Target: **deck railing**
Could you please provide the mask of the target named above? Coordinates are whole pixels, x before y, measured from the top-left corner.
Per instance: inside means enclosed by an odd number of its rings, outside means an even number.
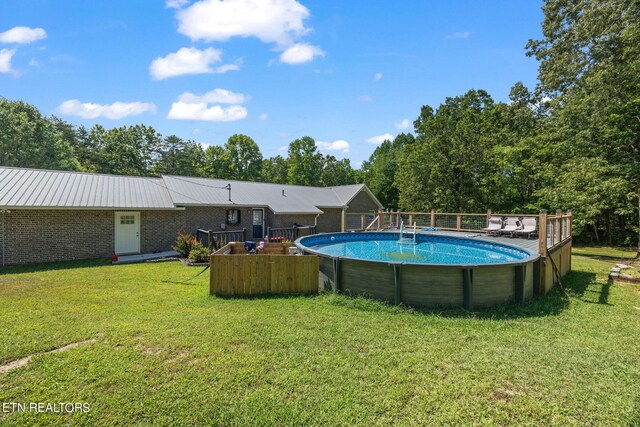
[[[196,239],[210,248],[218,248],[225,245],[230,242],[241,242],[245,241],[246,227],[241,230],[218,231],[197,229],[196,235]]]
[[[267,230],[267,237],[269,242],[286,240],[292,242],[296,240],[301,234],[301,232],[308,234],[316,234],[316,226],[295,226],[291,227],[276,228],[268,227]]]
[[[489,210],[485,213],[444,213],[432,211],[428,212],[405,212],[404,211],[386,211],[360,213],[346,212],[343,216],[343,231],[367,231],[399,228],[401,223],[408,227],[415,225],[419,227],[432,227],[447,231],[472,232],[482,232],[488,225],[491,217],[512,218],[522,219],[528,217],[536,218],[537,229],[533,234],[538,236],[540,254],[546,256],[548,250],[554,249],[571,239],[572,222],[572,215],[570,211],[563,214],[559,209],[554,215],[549,215],[543,210],[538,214],[508,214],[494,213]],[[543,229],[547,232],[539,232]]]

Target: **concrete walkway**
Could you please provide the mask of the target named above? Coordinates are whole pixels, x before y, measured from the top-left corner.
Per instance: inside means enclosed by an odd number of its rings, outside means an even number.
[[[166,258],[176,257],[180,254],[175,251],[166,251],[162,252],[145,254],[138,254],[118,256],[118,261],[112,262],[112,264],[125,264],[143,262],[148,260],[152,260]]]

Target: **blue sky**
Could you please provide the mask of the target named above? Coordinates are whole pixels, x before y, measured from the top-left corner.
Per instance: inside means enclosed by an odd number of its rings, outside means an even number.
[[[497,101],[506,101],[510,87],[519,80],[531,88],[536,84],[537,62],[525,55],[524,46],[529,38],[540,38],[541,1],[495,1],[262,0],[172,0],[144,1],[6,0],[0,15],[0,96],[33,104],[47,115],[54,114],[74,124],[89,126],[97,123],[110,127],[142,123],[151,125],[164,135],[173,134],[205,144],[222,144],[234,133],[246,133],[258,143],[265,157],[281,154],[290,141],[306,134],[316,139],[322,152],[350,158],[354,166],[367,159],[384,135],[410,131],[422,105],[438,106],[446,97],[462,94],[471,88],[487,90]]]

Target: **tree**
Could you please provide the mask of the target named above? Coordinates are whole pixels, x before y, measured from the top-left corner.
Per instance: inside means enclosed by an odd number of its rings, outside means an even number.
[[[416,138],[411,134],[406,134],[402,133],[395,138],[393,142],[386,140],[378,147],[373,152],[368,161],[363,162],[362,168],[364,181],[384,206],[391,208],[397,208],[399,205],[399,192],[396,180],[396,175],[398,168],[398,163],[406,147],[414,143]]]
[[[620,215],[623,223],[631,212],[635,211],[638,237],[638,253],[640,257],[640,178],[639,157],[640,135],[637,131],[638,111],[634,106],[640,98],[640,3],[636,1],[574,0],[547,0],[544,7],[543,36],[542,40],[529,40],[527,53],[541,61],[539,71],[540,91],[551,98],[549,134],[554,143],[554,157],[549,163],[549,167],[562,172],[553,174],[548,172],[551,187],[565,186],[557,202],[574,209],[577,217],[582,218],[585,224],[592,224],[597,237],[599,224],[604,225],[610,240],[611,215]],[[608,199],[616,203],[596,203],[569,196],[587,190],[594,199],[603,200]],[[598,166],[580,177],[578,164],[594,164]],[[571,183],[581,187],[566,188]],[[620,198],[619,193],[626,193],[628,197]],[[574,168],[567,167],[565,163],[574,164]]]
[[[158,175],[165,174],[187,176],[198,176],[201,174],[204,162],[204,152],[201,146],[193,141],[189,140],[184,140],[174,135],[163,138],[160,149],[159,157],[157,162],[153,168],[153,172]]]
[[[423,107],[421,115],[415,123],[417,134],[416,142],[410,145],[404,150],[396,176],[396,185],[399,189],[399,204],[403,209],[422,210],[436,209],[453,212],[475,212],[487,209],[490,205],[491,189],[485,179],[496,170],[491,153],[496,142],[491,135],[491,114],[494,103],[488,93],[482,90],[472,90],[461,96],[447,99],[435,112],[428,106]]]
[[[233,179],[247,181],[256,181],[260,179],[262,166],[263,157],[257,144],[250,137],[240,134],[235,134],[229,138],[225,146],[230,163],[229,176],[228,178]]]
[[[12,166],[34,168],[43,168],[61,170],[77,170],[81,167],[75,156],[72,145],[67,138],[66,129],[58,129],[54,123],[43,116],[35,107],[20,101],[10,101],[4,98],[0,98],[0,164],[6,166]]]
[[[262,164],[261,179],[263,182],[283,184],[286,184],[288,179],[288,163],[286,159],[279,155],[263,160]]]
[[[337,160],[333,155],[327,155],[322,160],[322,172],[321,177],[322,185],[327,187],[334,186],[354,184],[355,182],[353,170],[348,159]]]
[[[217,145],[211,145],[205,150],[204,157],[204,163],[202,169],[203,175],[209,178],[228,179],[231,173],[231,162],[228,153],[225,148]]]
[[[102,173],[117,174],[137,176],[150,176],[154,165],[158,159],[163,137],[152,128],[143,125],[125,126],[105,131],[101,126],[97,125],[88,133],[97,150],[96,171]]]
[[[288,183],[298,185],[317,185],[321,182],[322,168],[322,155],[318,151],[314,140],[309,135],[290,142],[288,153]]]

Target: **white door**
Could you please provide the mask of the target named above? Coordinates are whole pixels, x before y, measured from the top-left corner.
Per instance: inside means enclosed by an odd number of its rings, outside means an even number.
[[[118,254],[140,253],[140,212],[115,212],[115,253]]]

